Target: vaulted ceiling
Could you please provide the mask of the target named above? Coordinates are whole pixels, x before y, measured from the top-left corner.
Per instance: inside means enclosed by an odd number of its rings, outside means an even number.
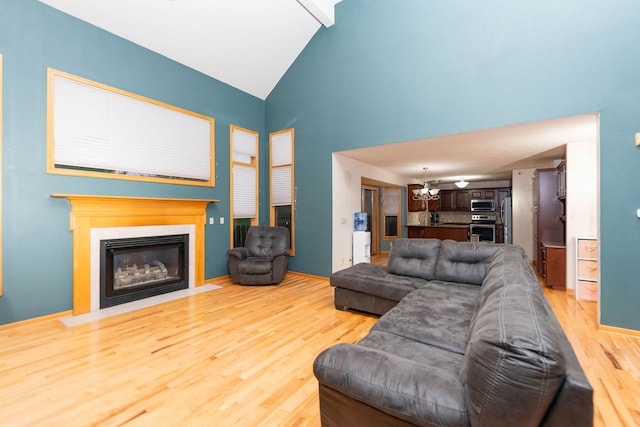
[[[334,4],[340,0],[113,0],[39,0],[46,4],[181,63],[264,100],[322,24],[332,25]]]
[[[340,0],[39,0],[46,4],[174,60],[264,100],[321,26],[331,26],[334,22],[334,7]],[[549,166],[553,160],[565,158],[565,145],[569,142],[595,142],[597,138],[597,114],[580,116],[412,141],[348,151],[342,153],[359,161],[392,171],[400,175],[422,180],[424,167],[428,167],[428,179],[452,182],[463,176],[468,180],[494,180],[511,179],[511,170]]]

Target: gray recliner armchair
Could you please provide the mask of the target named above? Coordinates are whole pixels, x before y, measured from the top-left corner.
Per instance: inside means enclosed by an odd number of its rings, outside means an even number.
[[[288,258],[290,250],[290,243],[289,230],[284,227],[253,226],[248,229],[244,247],[235,248],[227,250],[228,262],[228,270],[232,281],[244,285],[267,285],[280,283],[286,275],[288,267]]]

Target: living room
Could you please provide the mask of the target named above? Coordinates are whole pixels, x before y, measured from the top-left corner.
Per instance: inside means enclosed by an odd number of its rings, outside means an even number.
[[[290,271],[327,278],[333,271],[332,206],[332,153],[345,150],[591,113],[599,113],[599,237],[601,241],[601,293],[599,323],[636,337],[640,328],[638,274],[640,223],[638,215],[640,156],[635,138],[640,117],[637,46],[639,9],[635,1],[596,2],[529,2],[517,5],[495,0],[480,6],[472,2],[444,3],[413,1],[402,3],[344,0],[336,5],[336,25],[320,29],[266,99],[256,97],[34,0],[7,0],[0,3],[0,53],[2,57],[2,136],[3,158],[2,295],[0,299],[0,324],[6,325],[69,312],[73,306],[73,239],[69,221],[70,203],[51,194],[67,194],[220,200],[206,207],[206,217],[217,221],[205,227],[203,281],[214,281],[227,276],[225,252],[230,246],[229,224],[220,224],[219,218],[230,218],[229,126],[234,125],[260,132],[260,158],[268,159],[268,133],[294,127],[296,140],[296,253],[290,260]],[[47,68],[53,68],[215,118],[216,187],[204,187],[47,174],[46,162],[47,110]],[[260,195],[268,194],[267,161],[261,161]],[[260,223],[269,221],[266,199],[260,205]]]

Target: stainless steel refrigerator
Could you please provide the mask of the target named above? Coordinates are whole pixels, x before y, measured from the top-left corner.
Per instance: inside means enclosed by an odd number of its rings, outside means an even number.
[[[512,227],[513,223],[512,212],[512,197],[507,197],[502,200],[500,208],[500,212],[502,224],[504,228],[504,243],[512,244]]]

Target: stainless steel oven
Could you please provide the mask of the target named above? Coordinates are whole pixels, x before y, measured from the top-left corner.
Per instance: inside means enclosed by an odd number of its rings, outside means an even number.
[[[470,225],[470,235],[472,241],[476,240],[484,242],[488,242],[495,243],[496,231],[496,215],[474,214]]]

